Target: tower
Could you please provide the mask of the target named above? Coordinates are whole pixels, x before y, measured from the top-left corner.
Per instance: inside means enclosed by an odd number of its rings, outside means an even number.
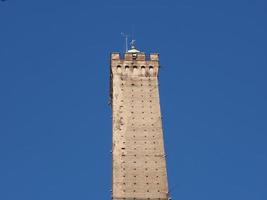
[[[125,52],[123,56],[115,52],[111,54],[110,77],[110,92],[112,111],[112,200],[169,200],[168,187],[164,146],[158,86],[159,58],[159,54],[153,53],[148,55],[137,50],[133,44],[131,49]]]

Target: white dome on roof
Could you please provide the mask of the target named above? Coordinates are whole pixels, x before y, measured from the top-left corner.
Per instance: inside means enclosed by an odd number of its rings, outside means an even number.
[[[136,53],[140,52],[140,51],[134,48],[131,49],[126,52],[131,53]]]

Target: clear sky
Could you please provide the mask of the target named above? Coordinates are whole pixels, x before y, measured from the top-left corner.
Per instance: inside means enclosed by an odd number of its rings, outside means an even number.
[[[0,3],[0,200],[101,200],[110,199],[111,179],[111,110],[108,105],[109,93],[109,54],[113,51],[123,51],[124,44],[121,32],[131,33],[133,28],[138,48],[146,53],[159,52],[161,61],[160,87],[169,180],[173,200],[267,200],[267,63],[267,2],[263,0],[226,0],[222,1],[206,0],[138,0],[100,0],[96,1],[82,0],[8,0]]]

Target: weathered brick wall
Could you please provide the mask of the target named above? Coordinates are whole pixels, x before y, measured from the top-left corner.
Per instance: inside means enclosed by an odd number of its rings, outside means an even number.
[[[168,189],[162,127],[159,97],[158,82],[158,69],[159,67],[158,54],[150,54],[148,58],[142,53],[133,54],[127,52],[121,60],[119,53],[113,53],[111,56],[111,96],[113,119],[113,145],[112,149],[113,161],[112,193],[113,199],[121,200],[122,199],[129,200],[160,199],[164,200],[168,198]]]

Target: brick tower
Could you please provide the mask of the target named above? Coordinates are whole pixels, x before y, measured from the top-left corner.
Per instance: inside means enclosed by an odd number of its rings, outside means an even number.
[[[111,53],[110,83],[110,93],[112,109],[112,127],[113,131],[112,144],[112,200],[169,200],[168,187],[162,125],[159,96],[158,83],[159,59],[159,55],[154,53],[147,55],[139,51],[134,46],[122,56],[118,53]]]

